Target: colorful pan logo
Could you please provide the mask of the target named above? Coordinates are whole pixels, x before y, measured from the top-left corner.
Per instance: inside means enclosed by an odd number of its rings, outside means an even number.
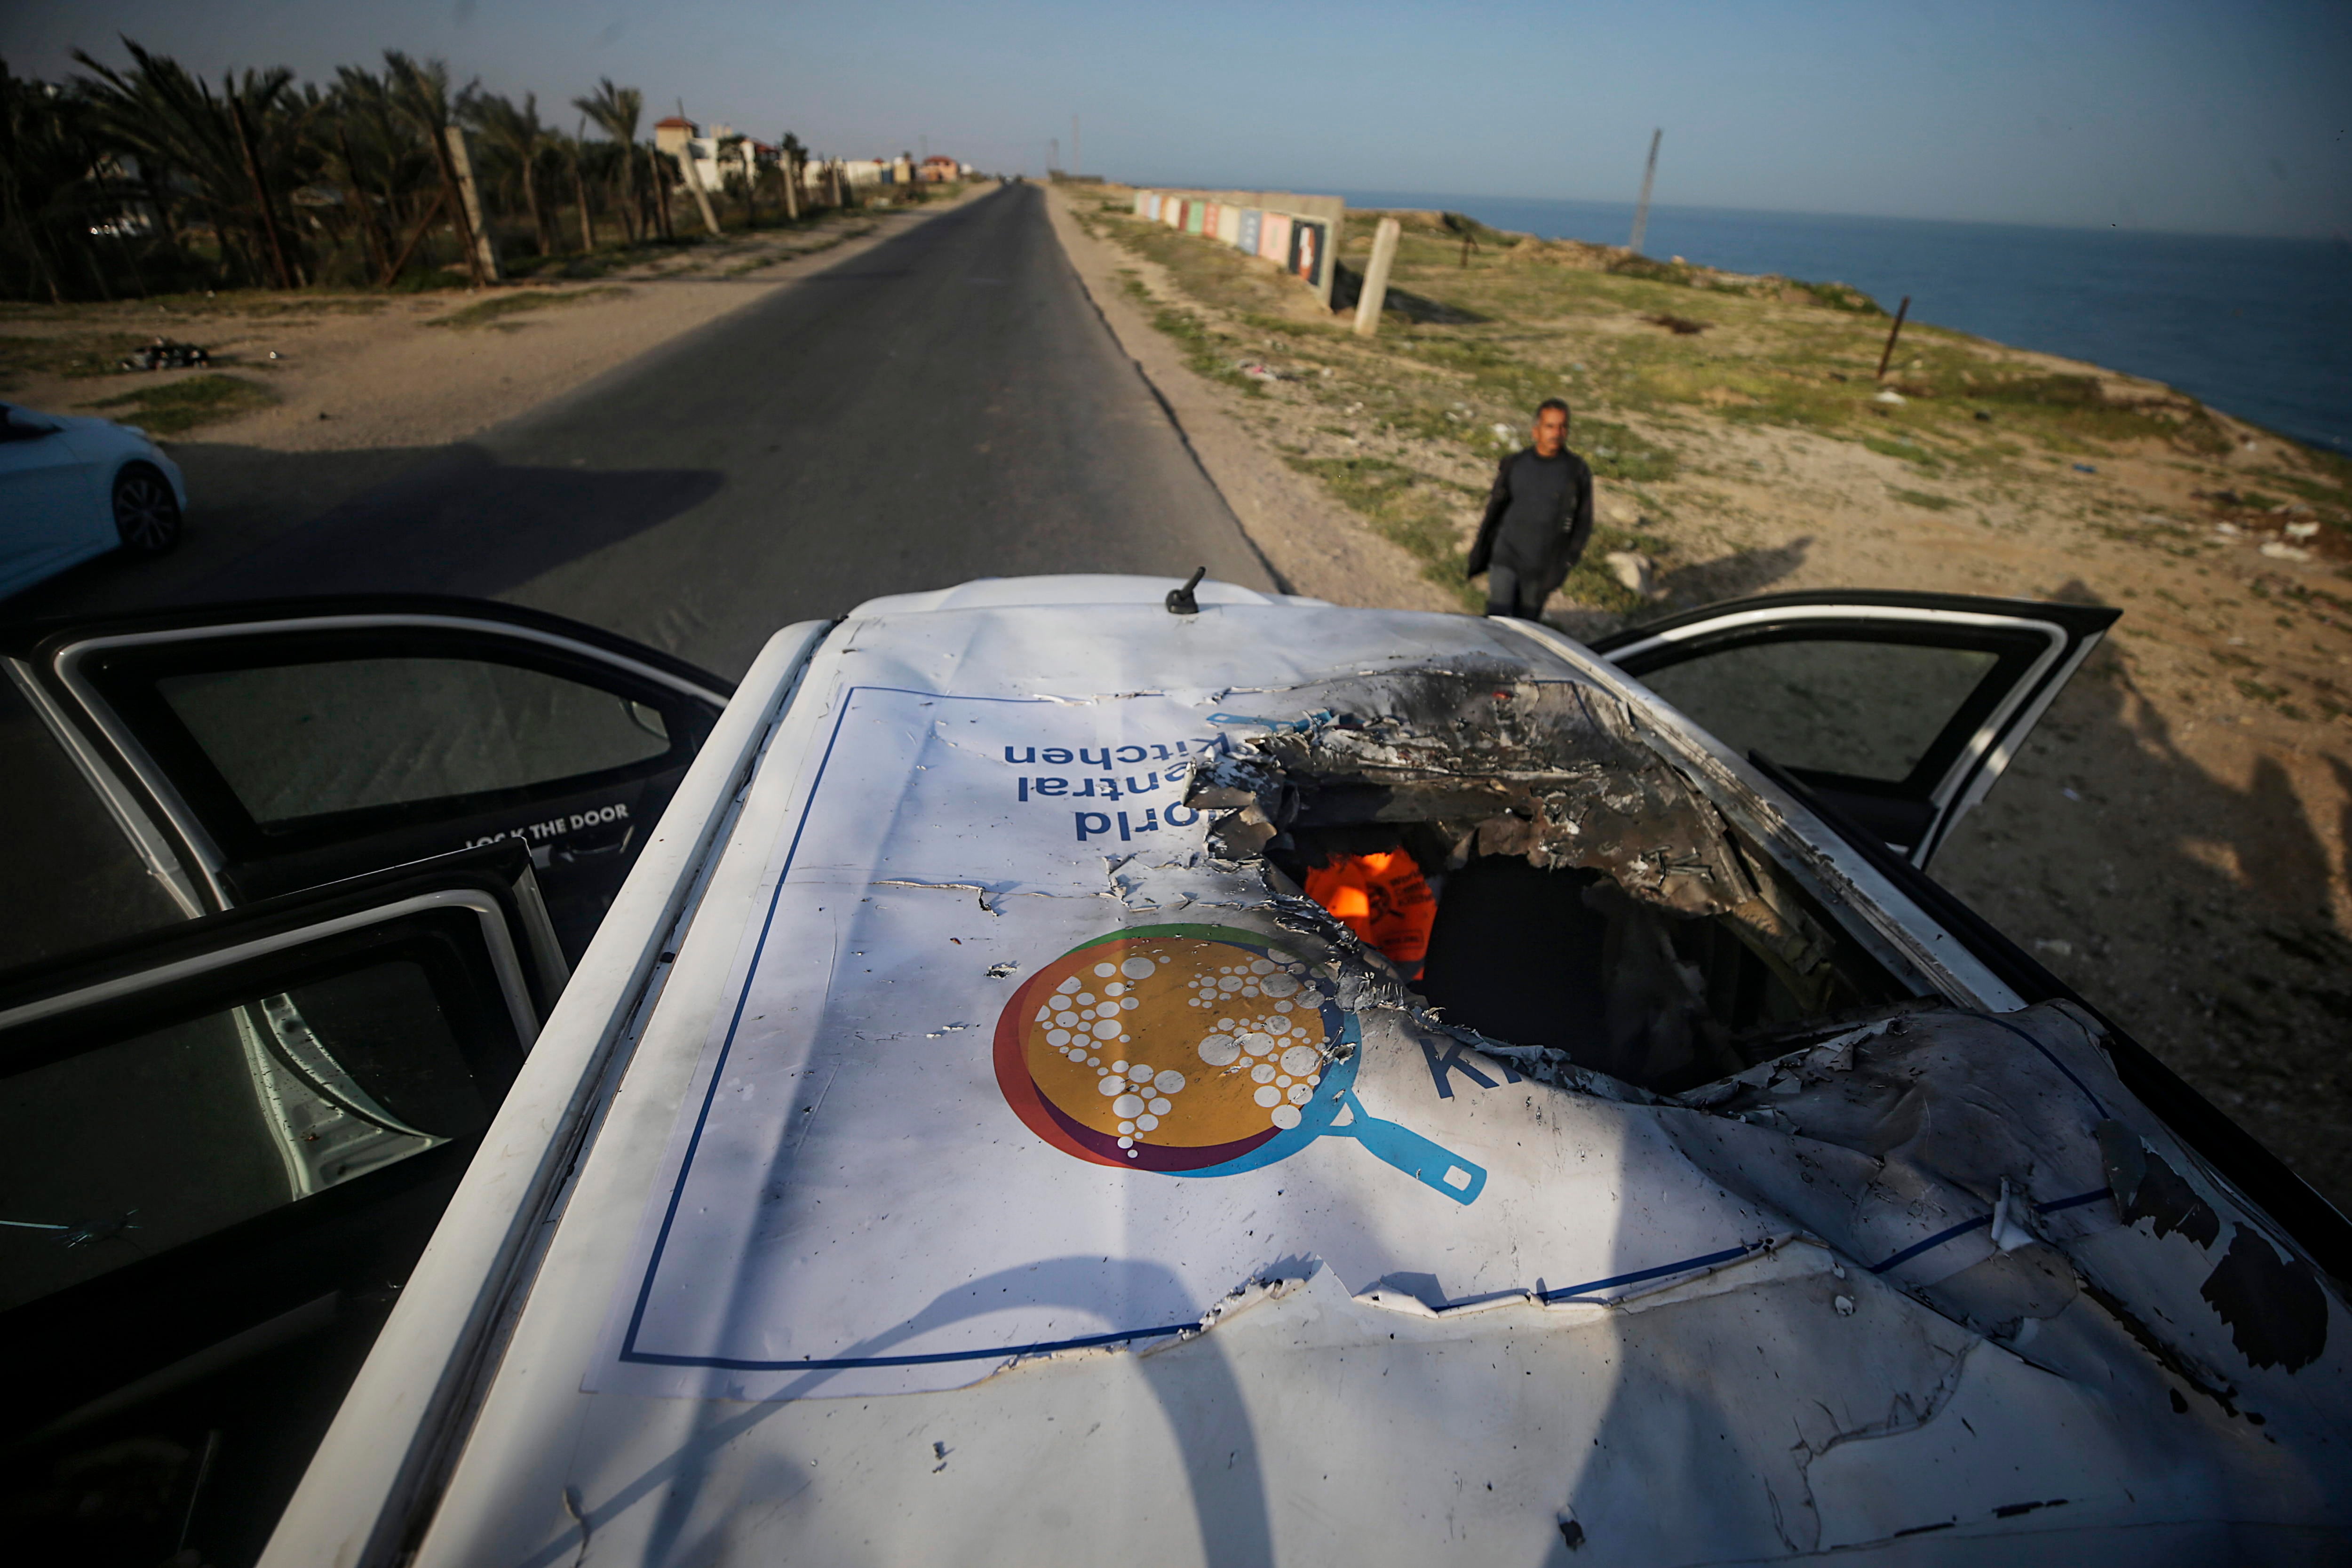
[[[1486,1171],[1400,1125],[1368,1116],[1352,1091],[1358,1038],[1354,1019],[1336,1005],[1334,985],[1261,933],[1206,924],[1135,927],[1080,946],[1044,967],[1017,991],[997,1023],[993,1060],[1001,1089],[1023,1122],[1051,1145],[1094,1163],[1189,1176],[1230,1175],[1285,1159],[1324,1134],[1354,1139],[1380,1158],[1460,1204],[1474,1202],[1486,1181]]]

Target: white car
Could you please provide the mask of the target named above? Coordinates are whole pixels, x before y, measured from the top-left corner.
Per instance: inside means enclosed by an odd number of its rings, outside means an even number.
[[[0,1395],[14,1544],[41,1560],[374,1564],[1610,1563],[2168,1563],[2340,1562],[2352,1515],[2352,1226],[2281,1163],[1921,869],[2116,616],[2095,607],[1882,592],[1786,595],[1708,607],[1589,648],[1538,625],[1362,609],[1127,577],[982,581],[780,631],[737,688],[625,641],[517,607],[414,598],[217,607],[1,632],[0,720],[24,846],[0,902]],[[1412,952],[1325,886],[1331,868],[1377,860],[1430,919]]]
[[[139,554],[158,554],[173,548],[180,537],[187,498],[181,470],[143,431],[101,418],[49,415],[0,403],[0,598],[11,595],[86,560],[119,548]]]

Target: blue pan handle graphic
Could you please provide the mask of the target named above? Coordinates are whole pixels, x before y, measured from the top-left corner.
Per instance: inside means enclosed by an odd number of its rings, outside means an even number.
[[[1362,1108],[1351,1088],[1342,1089],[1337,1099],[1352,1118],[1346,1125],[1327,1125],[1325,1134],[1353,1138],[1379,1159],[1421,1181],[1426,1186],[1465,1206],[1476,1199],[1487,1180],[1485,1168],[1458,1156],[1401,1124],[1370,1117]]]

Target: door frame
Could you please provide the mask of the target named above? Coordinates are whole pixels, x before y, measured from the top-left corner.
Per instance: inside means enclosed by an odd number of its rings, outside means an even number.
[[[373,630],[435,629],[502,637],[604,665],[722,710],[733,694],[734,685],[682,659],[562,617],[513,605],[442,595],[367,595],[223,604],[115,617],[90,617],[30,626],[16,639],[21,682],[45,695],[45,714],[83,740],[73,751],[88,773],[96,760],[86,748],[104,750],[147,799],[177,839],[211,909],[226,910],[236,903],[223,879],[229,859],[178,786],[98,689],[85,666],[92,658],[117,649],[238,637]],[[126,817],[133,840],[154,867],[152,847]],[[124,816],[111,791],[100,788],[119,817]]]
[[[1650,671],[1746,642],[1798,640],[1760,635],[1810,623],[1888,630],[1936,626],[2039,636],[2046,645],[1998,698],[1925,795],[1931,818],[1917,842],[1900,852],[1914,866],[1924,868],[1960,818],[1981,801],[2055,699],[2122,612],[2107,607],[1956,595],[1865,590],[1822,590],[1746,598],[1702,607],[1605,637],[1590,645],[1594,653],[1640,680]],[[1939,639],[1894,636],[1873,640],[1949,647]],[[1799,758],[1769,759],[1782,768],[1805,768]],[[1644,657],[1686,647],[1685,658]]]

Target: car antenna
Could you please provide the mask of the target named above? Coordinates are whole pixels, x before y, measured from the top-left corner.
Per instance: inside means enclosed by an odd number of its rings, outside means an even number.
[[[1181,586],[1171,590],[1165,596],[1165,605],[1170,614],[1183,616],[1197,615],[1201,609],[1194,591],[1205,575],[1206,566],[1198,567],[1188,581]]]

